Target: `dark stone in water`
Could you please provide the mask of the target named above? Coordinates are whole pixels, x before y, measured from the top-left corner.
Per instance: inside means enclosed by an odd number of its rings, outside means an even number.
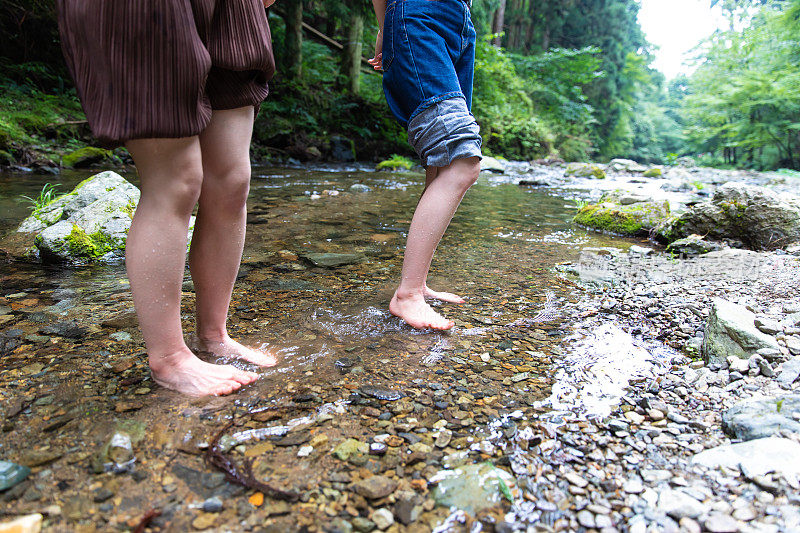
[[[216,513],[221,512],[224,506],[222,501],[218,496],[214,496],[207,499],[203,502],[202,507],[202,511],[210,513]]]
[[[20,339],[16,337],[8,337],[4,334],[0,336],[0,356],[4,356],[10,353],[21,345],[22,343]]]
[[[294,402],[299,403],[303,403],[312,401],[316,399],[315,395],[311,393],[301,393],[303,394],[298,394],[294,396],[292,398]]]
[[[306,260],[310,262],[313,266],[328,268],[334,268],[361,262],[365,258],[359,254],[337,253],[308,253],[301,256]]]
[[[285,437],[273,442],[277,446],[294,446],[298,445],[303,444],[309,440],[310,436],[310,432],[306,431],[298,431],[287,434]]]
[[[347,373],[354,366],[359,362],[360,358],[355,357],[351,357],[345,356],[337,359],[334,364],[339,371],[343,373]]]
[[[360,393],[366,396],[370,396],[379,400],[396,401],[404,396],[401,392],[379,386],[371,385],[365,385],[359,388]]]
[[[313,290],[318,289],[315,285],[309,282],[302,280],[274,278],[261,281],[256,284],[260,289],[279,291],[290,291]]]
[[[445,409],[449,406],[448,402],[442,401],[438,401],[434,402],[434,407],[441,410]]]
[[[421,438],[413,433],[402,432],[397,434],[399,436],[405,440],[411,445],[415,444],[421,441]]]
[[[60,321],[50,325],[40,328],[40,334],[76,339],[84,336],[88,333],[88,329],[73,321]]]

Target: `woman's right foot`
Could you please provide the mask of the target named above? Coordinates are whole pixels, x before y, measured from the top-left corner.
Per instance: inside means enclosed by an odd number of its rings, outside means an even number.
[[[229,365],[218,365],[205,362],[196,357],[189,349],[185,349],[163,357],[150,357],[150,363],[151,373],[154,381],[164,387],[191,396],[206,396],[211,395],[220,396],[230,394],[258,379],[258,374],[241,370]]]
[[[416,329],[424,329],[428,328],[438,330],[448,330],[454,326],[454,322],[442,316],[438,313],[429,305],[425,301],[425,297],[422,292],[408,295],[400,295],[397,291],[390,302],[389,309],[392,314],[402,319],[412,327]]]

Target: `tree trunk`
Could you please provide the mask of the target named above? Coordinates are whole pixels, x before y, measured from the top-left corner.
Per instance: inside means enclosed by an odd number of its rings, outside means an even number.
[[[347,91],[354,95],[358,95],[360,88],[360,68],[362,55],[363,41],[362,43],[364,18],[361,12],[354,6],[348,19],[348,23],[346,39],[343,50],[341,72],[346,81],[346,87]]]
[[[492,26],[492,34],[500,34],[503,30],[505,22],[505,14],[506,0],[500,0],[499,6],[495,13]],[[502,38],[498,35],[493,42],[494,46],[499,47],[502,45]]]
[[[284,78],[292,80],[300,78],[302,71],[302,28],[303,0],[283,0],[282,6],[285,10],[284,18],[286,30],[285,34],[284,49],[282,53],[283,60],[282,65]]]

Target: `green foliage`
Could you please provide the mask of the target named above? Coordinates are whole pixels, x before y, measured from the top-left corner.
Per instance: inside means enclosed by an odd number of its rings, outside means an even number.
[[[590,152],[589,127],[593,121],[591,108],[582,93],[581,85],[598,76],[596,69],[598,62],[594,57],[597,51],[591,48],[579,50],[555,50],[537,57],[529,57],[510,53],[489,44],[490,36],[478,41],[476,56],[474,113],[481,126],[487,152],[515,159],[530,159],[552,155],[571,160],[588,159]]]
[[[752,18],[750,24],[742,31],[731,30],[717,33],[706,42],[705,59],[690,79],[685,111],[688,142],[694,151],[706,153],[705,162],[762,169],[779,167],[800,168],[800,41],[796,38],[800,33],[800,2],[795,1],[764,5]]]
[[[52,202],[56,197],[56,189],[60,186],[57,184],[46,183],[39,193],[37,197],[21,196],[21,198],[29,203],[32,211],[38,211]]]
[[[0,149],[14,153],[26,145],[41,145],[58,146],[80,139],[79,124],[69,124],[69,122],[80,122],[83,118],[81,107],[74,94],[51,94],[30,86],[17,84],[9,80],[0,79]]]
[[[397,154],[393,154],[388,160],[380,161],[376,166],[376,170],[410,170],[414,165],[414,161],[407,157]]]

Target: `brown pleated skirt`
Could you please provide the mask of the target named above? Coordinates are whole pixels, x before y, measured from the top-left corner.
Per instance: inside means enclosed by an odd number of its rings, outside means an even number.
[[[102,145],[110,147],[118,146],[131,139],[188,137],[199,134],[208,124],[213,109],[231,109],[260,104],[268,94],[268,83],[275,69],[270,32],[262,2],[258,0],[57,0],[62,48],[90,126]]]

